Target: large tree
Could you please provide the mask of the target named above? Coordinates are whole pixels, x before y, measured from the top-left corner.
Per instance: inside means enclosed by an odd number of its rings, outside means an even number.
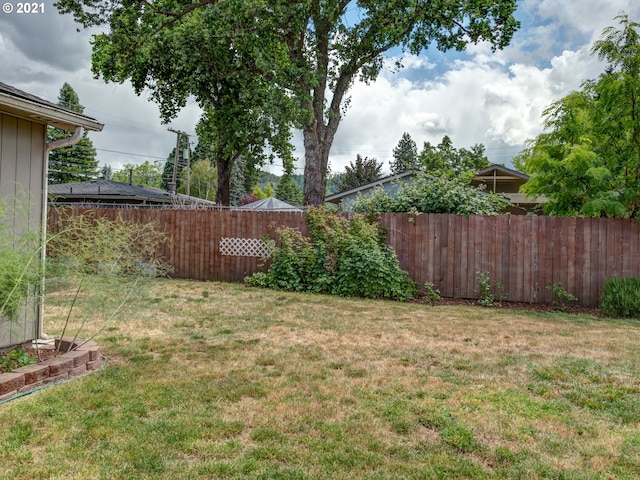
[[[48,162],[48,183],[55,184],[84,181],[97,178],[99,174],[98,162],[96,158],[96,150],[85,132],[82,138],[74,145],[53,150],[49,155]],[[79,100],[78,96],[71,86],[65,82],[59,93],[58,104],[63,107],[74,112],[82,114],[84,109]],[[47,130],[47,141],[53,141],[69,137],[69,132],[50,126]]]
[[[551,105],[544,113],[544,132],[531,142],[525,150],[514,161],[515,165],[530,175],[530,180],[522,187],[526,193],[547,195],[549,201],[544,204],[545,212],[552,215],[627,217],[640,217],[640,23],[632,22],[625,14],[616,18],[620,21],[621,28],[607,27],[591,52],[607,62],[606,70],[596,79],[583,82],[581,90],[570,94]]]
[[[198,137],[209,147],[206,156],[216,164],[218,175],[217,202],[226,205],[230,203],[232,166],[242,155],[248,163],[262,164],[278,156],[284,159],[291,154],[290,137],[294,100],[275,80],[278,65],[286,63],[286,50],[271,39],[281,42],[256,15],[254,2],[241,0],[205,1],[194,4],[188,1],[167,2],[163,0],[122,2],[118,0],[62,0],[57,5],[62,12],[76,9],[77,17],[86,25],[104,25],[106,31],[93,37],[92,67],[94,74],[112,82],[123,82],[129,79],[137,94],[145,92],[159,105],[162,121],[169,122],[192,97],[204,111],[198,130]]]
[[[109,30],[94,40],[93,71],[112,81],[130,80],[138,92],[147,89],[160,104],[163,114],[172,116],[191,94],[202,104],[217,109],[212,93],[227,80],[234,82],[233,88],[257,99],[273,99],[254,103],[238,98],[249,112],[258,112],[276,119],[275,125],[282,125],[283,98],[294,98],[303,114],[294,118],[302,129],[305,151],[305,203],[317,205],[324,201],[329,153],[343,113],[345,95],[355,80],[373,81],[382,67],[383,54],[395,46],[416,54],[433,44],[440,50],[463,50],[471,42],[488,41],[495,49],[507,45],[519,24],[513,17],[517,0],[387,0],[372,1],[332,0],[273,0],[269,2],[254,0],[203,0],[194,4],[189,0],[59,0],[56,5],[62,13],[71,13],[86,26],[108,24]]]

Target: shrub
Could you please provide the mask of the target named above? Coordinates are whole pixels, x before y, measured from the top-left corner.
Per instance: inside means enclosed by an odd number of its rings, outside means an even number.
[[[0,316],[5,315],[10,319],[15,319],[23,300],[28,294],[30,282],[29,275],[28,259],[19,253],[11,249],[0,248]]]
[[[577,301],[577,297],[570,293],[565,290],[561,282],[557,282],[549,286],[545,287],[552,292],[552,305],[562,311],[566,310],[567,306],[570,302]]]
[[[434,305],[442,299],[441,295],[440,290],[436,288],[433,282],[428,281],[424,283],[425,293],[423,298],[423,302],[432,305]]]
[[[401,270],[395,252],[384,243],[382,232],[377,223],[360,215],[356,215],[350,219],[343,218],[322,208],[307,211],[307,222],[312,238],[303,237],[297,229],[281,228],[276,231],[280,237],[280,245],[274,249],[268,271],[246,278],[247,284],[291,291],[303,291],[369,298],[389,298],[403,301],[413,297],[417,293],[416,286],[405,271]]]
[[[241,197],[238,202],[238,206],[242,206],[251,203],[252,203],[257,201],[261,199],[256,195],[252,193],[248,194],[246,194]]]
[[[6,201],[0,198],[0,318],[5,317],[10,320],[15,320],[25,299],[30,293],[34,295],[38,292],[41,268],[41,245],[39,233],[32,233],[32,231],[39,231],[30,225],[27,217],[22,210],[22,206],[17,201],[15,209],[11,209]],[[14,232],[12,227],[17,224],[22,226],[22,231]]]
[[[0,373],[10,372],[20,367],[36,363],[36,360],[30,357],[26,351],[21,347],[17,347],[0,355]]]
[[[492,285],[489,272],[476,272],[476,278],[478,282],[478,288],[476,292],[479,294],[479,298],[478,303],[483,306],[488,307],[501,304],[502,300],[506,299],[506,294],[504,290],[504,286],[499,282],[496,282]],[[497,299],[493,292],[494,288],[497,292]]]
[[[365,213],[397,212],[434,213],[468,215],[496,215],[501,213],[508,204],[507,200],[495,194],[472,187],[459,180],[440,178],[433,178],[419,173],[414,182],[399,184],[396,192],[389,192],[380,187],[375,188],[372,193],[365,196],[360,196],[349,205],[350,211]]]
[[[601,308],[604,313],[611,316],[622,317],[640,318],[640,277],[625,277],[623,278],[615,276],[605,280],[604,288],[601,298]]]
[[[167,236],[153,223],[139,223],[119,217],[113,220],[106,217],[94,216],[91,211],[81,215],[62,215],[57,233],[47,239],[47,253],[48,263],[47,268],[56,273],[69,273],[68,270],[76,270],[72,273],[142,276],[159,276],[169,274],[170,268],[157,254],[159,246],[167,241]]]

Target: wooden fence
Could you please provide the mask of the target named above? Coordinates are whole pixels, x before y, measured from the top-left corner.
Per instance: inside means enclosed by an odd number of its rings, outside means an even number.
[[[513,216],[464,216],[433,214],[382,214],[380,222],[388,231],[388,243],[395,249],[401,265],[421,287],[427,281],[433,282],[444,297],[477,298],[477,272],[487,272],[492,282],[503,284],[508,300],[533,303],[551,303],[553,293],[546,287],[561,281],[565,290],[576,296],[582,305],[597,307],[605,279],[612,276],[640,276],[640,224],[635,220]],[[128,220],[157,223],[171,239],[159,252],[174,268],[173,277],[201,280],[239,281],[258,270],[262,260],[250,250],[260,247],[257,240],[267,236],[274,238],[278,226],[298,227],[303,233],[307,232],[304,213],[213,210],[172,210],[116,209],[94,209],[95,214],[114,218],[119,215]],[[49,209],[49,225],[54,229],[60,214],[55,209]],[[72,214],[82,214],[86,209],[73,207]]]

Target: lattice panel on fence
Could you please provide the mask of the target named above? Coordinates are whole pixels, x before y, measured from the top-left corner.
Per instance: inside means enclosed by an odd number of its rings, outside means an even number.
[[[223,237],[220,241],[220,251],[222,255],[235,256],[244,256],[265,258],[271,256],[271,246],[262,240],[261,239],[247,238],[227,238]]]

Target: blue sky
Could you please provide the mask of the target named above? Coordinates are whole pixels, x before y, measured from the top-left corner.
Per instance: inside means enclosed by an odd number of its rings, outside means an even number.
[[[614,17],[624,11],[635,21],[640,21],[640,2],[635,0],[520,0],[517,15],[523,24],[509,47],[495,53],[486,45],[471,46],[465,53],[443,53],[431,48],[419,56],[405,56],[405,69],[396,74],[385,68],[376,81],[368,85],[356,83],[350,91],[351,103],[336,136],[330,158],[332,171],[340,171],[358,155],[378,158],[387,170],[394,149],[404,132],[408,132],[421,149],[424,142],[438,143],[444,135],[449,135],[457,148],[483,143],[490,162],[510,164],[511,158],[521,150],[525,142],[541,132],[541,114],[544,108],[579,87],[585,79],[596,77],[604,68],[589,52],[592,45],[606,26],[615,25]],[[87,114],[106,124],[103,132],[91,134],[101,165],[108,164],[117,169],[128,163],[165,160],[175,143],[175,136],[160,122],[157,107],[143,96],[136,97],[129,85],[106,84],[92,76],[90,69],[90,31],[77,32],[72,17],[59,15],[50,0],[45,0],[44,13],[24,15],[0,13],[0,81],[55,102],[65,80],[76,90]],[[200,112],[196,105],[188,105],[170,126],[193,134]],[[300,135],[295,139],[301,174],[303,158]],[[277,165],[270,169],[280,173]]]

